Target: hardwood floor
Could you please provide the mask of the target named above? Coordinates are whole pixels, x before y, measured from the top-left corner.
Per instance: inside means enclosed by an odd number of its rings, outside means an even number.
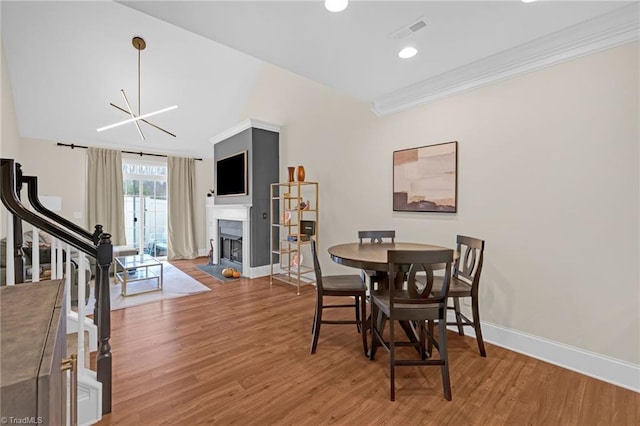
[[[113,411],[99,425],[287,424],[292,425],[342,424],[355,425],[382,424],[527,425],[640,425],[640,394],[489,344],[486,358],[479,357],[475,340],[449,332],[450,367],[453,399],[450,403],[443,398],[439,367],[401,367],[396,370],[396,402],[389,401],[389,357],[384,349],[378,350],[375,361],[369,361],[362,353],[361,342],[354,325],[323,325],[316,355],[309,354],[316,288],[307,285],[297,297],[294,286],[278,283],[270,287],[268,278],[222,283],[194,267],[207,262],[205,258],[171,263],[211,288],[210,292],[138,306],[112,312],[113,390]]]

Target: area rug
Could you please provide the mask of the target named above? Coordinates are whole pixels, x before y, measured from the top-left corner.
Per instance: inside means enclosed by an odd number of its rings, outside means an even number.
[[[201,265],[197,265],[196,267],[211,276],[215,278],[224,282],[233,281],[238,279],[236,278],[227,278],[222,275],[222,270],[226,268],[226,266],[220,265],[214,265],[205,264]]]
[[[156,291],[132,295],[125,297],[121,295],[121,283],[114,283],[112,276],[111,278],[111,310],[116,310],[143,304],[169,299],[181,297],[204,292],[212,290],[167,262],[163,262],[163,287],[162,291]],[[143,290],[145,285],[148,286],[151,282],[140,281],[127,284],[128,293]],[[90,296],[87,305],[87,312],[92,312],[95,304],[94,291],[92,281]],[[155,281],[151,284],[155,285]]]

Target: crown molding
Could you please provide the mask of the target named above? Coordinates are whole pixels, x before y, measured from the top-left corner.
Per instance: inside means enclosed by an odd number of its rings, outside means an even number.
[[[222,141],[243,131],[250,128],[255,128],[270,131],[277,133],[280,133],[281,126],[279,125],[262,121],[253,119],[250,118],[228,129],[209,139],[211,144],[215,144]]]
[[[376,99],[371,104],[372,111],[378,116],[382,116],[431,102],[449,96],[538,70],[546,67],[640,39],[640,3],[634,3],[609,13],[583,22],[516,47],[509,49],[467,65],[422,81]]]

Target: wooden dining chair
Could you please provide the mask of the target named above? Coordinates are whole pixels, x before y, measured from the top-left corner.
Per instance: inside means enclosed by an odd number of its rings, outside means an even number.
[[[441,371],[444,395],[447,400],[451,400],[451,392],[447,346],[446,321],[447,301],[453,256],[453,250],[430,250],[410,251],[392,250],[388,251],[388,259],[389,287],[388,291],[371,291],[371,317],[372,337],[370,359],[374,359],[377,346],[382,346],[389,352],[390,372],[390,400],[395,401],[395,366],[437,365],[441,367]],[[401,342],[396,336],[395,322],[400,322],[406,330],[412,323],[416,328],[419,338]],[[415,346],[421,356],[420,359],[397,359],[395,349],[399,346]],[[432,265],[442,265],[446,268],[439,292],[432,293],[434,279]],[[439,359],[427,358],[425,347],[426,340],[439,351]],[[437,341],[434,334],[425,328],[425,321],[439,321]],[[389,321],[389,340],[385,341],[383,337],[384,319]],[[415,279],[418,272],[424,272],[427,279],[425,285],[421,284]],[[402,287],[406,273],[406,289]],[[378,317],[378,313],[382,314],[382,322]]]
[[[457,235],[457,249],[458,255],[454,262],[449,293],[449,297],[454,305],[447,308],[455,312],[456,322],[447,322],[447,325],[456,325],[460,336],[464,336],[464,326],[469,326],[474,328],[480,355],[486,358],[486,353],[481,330],[479,311],[479,285],[483,262],[485,241],[480,239],[466,236]],[[472,320],[460,312],[460,298],[471,298]],[[436,277],[432,291],[437,293],[442,285],[442,279]]]
[[[388,242],[395,243],[395,230],[370,230],[366,231],[358,231],[359,244],[381,244],[384,242]],[[384,274],[381,274],[375,271],[367,270],[362,270],[361,273],[363,280],[369,279],[371,289],[376,288],[381,281]]]
[[[315,238],[311,238],[311,249],[316,279],[317,298],[312,332],[313,336],[310,353],[314,354],[316,351],[320,330],[322,324],[355,324],[359,333],[361,334],[364,353],[367,354],[368,350],[367,340],[366,307],[366,286],[359,275],[337,275],[323,276],[321,270],[317,255],[317,248]],[[323,320],[323,310],[334,308],[350,308],[355,310],[355,320]],[[325,304],[324,296],[335,296],[353,298],[354,302],[342,304]]]

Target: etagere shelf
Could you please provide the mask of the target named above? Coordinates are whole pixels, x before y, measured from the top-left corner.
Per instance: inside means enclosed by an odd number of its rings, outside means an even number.
[[[271,231],[270,235],[271,247],[271,266],[270,281],[272,285],[274,279],[296,286],[299,296],[301,284],[311,284],[315,283],[314,267],[303,264],[306,255],[307,264],[311,261],[310,246],[310,237],[317,239],[319,222],[318,197],[318,182],[292,182],[272,183],[270,193],[271,200],[270,215]]]

